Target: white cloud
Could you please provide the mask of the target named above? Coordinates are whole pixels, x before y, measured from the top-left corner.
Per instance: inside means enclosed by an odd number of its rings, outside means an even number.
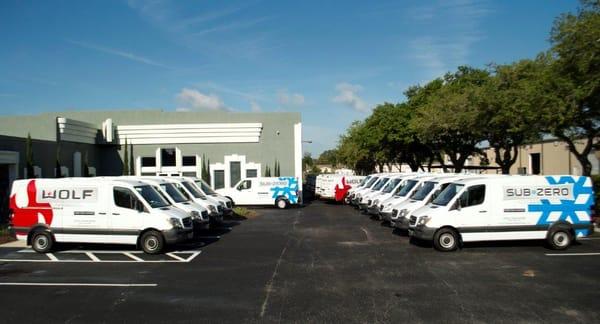
[[[348,83],[340,83],[336,85],[336,89],[338,93],[332,100],[337,103],[345,104],[360,112],[367,112],[369,109],[368,105],[358,94],[363,88],[359,85],[355,85]]]
[[[280,90],[277,95],[278,101],[280,105],[285,106],[297,107],[300,106],[304,104],[305,100],[304,96],[298,93],[291,93],[287,90]]]
[[[229,110],[218,96],[214,94],[206,94],[202,93],[195,89],[183,88],[180,92],[176,97],[177,101],[182,106],[176,110],[178,111],[203,110],[208,110],[212,111],[221,110]]]
[[[250,103],[251,111],[254,112],[260,112],[262,111],[262,107],[255,101],[251,101]]]

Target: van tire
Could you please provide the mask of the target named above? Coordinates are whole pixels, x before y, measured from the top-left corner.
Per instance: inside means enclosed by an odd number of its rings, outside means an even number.
[[[153,230],[144,233],[140,240],[140,244],[144,252],[148,254],[157,254],[163,251],[164,245],[164,239],[161,233]]]
[[[39,253],[47,253],[51,251],[54,244],[54,239],[49,231],[41,230],[33,233],[31,241],[32,249]]]
[[[458,248],[459,244],[459,237],[457,233],[453,229],[447,228],[442,228],[435,233],[433,240],[433,244],[435,249],[439,251],[446,252],[454,251]]]
[[[277,199],[275,203],[276,207],[278,207],[280,209],[286,209],[288,206],[288,201],[284,198],[281,197]]]
[[[568,248],[571,244],[573,240],[573,237],[570,229],[565,226],[558,226],[555,228],[550,230],[546,240],[549,247],[554,250],[564,250]]]

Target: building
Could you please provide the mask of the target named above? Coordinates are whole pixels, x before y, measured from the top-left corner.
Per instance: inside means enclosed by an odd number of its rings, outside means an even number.
[[[581,165],[575,156],[570,152],[566,143],[557,139],[551,138],[535,143],[521,145],[518,149],[518,154],[516,162],[511,167],[510,174],[547,175],[569,174],[574,175],[581,175],[582,171]],[[588,157],[592,164],[592,174],[600,174],[600,151],[592,150]],[[495,154],[493,148],[486,148],[484,151],[489,161],[489,167],[495,167],[499,166],[495,162]],[[471,157],[468,164],[474,166],[481,165],[482,161],[482,156]],[[579,151],[582,151],[584,144],[583,140],[575,143]],[[485,170],[484,173],[500,173],[502,170]]]
[[[5,116],[0,118],[0,193],[5,200],[9,185],[13,179],[26,177],[26,136],[31,135],[35,177],[55,177],[57,159],[63,176],[83,176],[87,169],[90,175],[120,175],[124,173],[125,160],[130,161],[131,173],[138,175],[177,175],[201,177],[204,169],[210,172],[211,185],[215,188],[231,187],[243,177],[255,177],[263,175],[267,167],[272,171],[278,162],[281,176],[295,176],[302,179],[301,113],[286,112],[266,113],[211,112],[168,112],[157,110],[125,110],[121,111],[71,111],[24,116]],[[127,143],[127,158],[124,157]]]

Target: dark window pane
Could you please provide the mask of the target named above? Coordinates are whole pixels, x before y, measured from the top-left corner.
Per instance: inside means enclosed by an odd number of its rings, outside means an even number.
[[[257,170],[255,169],[247,169],[246,172],[246,178],[256,178],[257,176]]]
[[[116,187],[113,191],[115,205],[119,207],[134,209],[134,202],[136,199],[135,195],[128,189]]]
[[[215,170],[214,173],[214,175],[215,189],[219,189],[224,188],[224,171],[222,170]]]
[[[183,156],[182,161],[182,165],[185,166],[195,166],[196,164],[196,156]]]
[[[478,185],[472,187],[465,191],[461,197],[461,206],[466,207],[478,205],[483,203],[485,198],[485,185]]]
[[[171,149],[161,149],[161,162],[162,166],[175,166],[176,164],[175,159],[176,161],[176,152],[174,148],[169,148]]]
[[[196,177],[197,175],[197,173],[195,172],[182,172],[182,176],[187,177]]]
[[[155,167],[156,165],[156,158],[154,157],[142,157],[141,159],[141,163],[142,167]]]
[[[230,185],[232,186],[238,183],[241,179],[241,166],[240,162],[230,162]]]
[[[531,173],[534,175],[539,175],[541,172],[541,164],[540,153],[532,153],[531,155],[530,153],[531,159]]]

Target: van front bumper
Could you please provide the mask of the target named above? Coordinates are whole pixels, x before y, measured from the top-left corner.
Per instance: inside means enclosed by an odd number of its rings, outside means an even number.
[[[209,216],[210,222],[211,224],[216,223],[221,223],[223,220],[223,214],[221,213],[215,212],[217,213],[211,213]]]
[[[409,223],[409,219],[406,217],[398,217],[395,221],[396,226],[394,227],[404,230],[408,230],[410,226]]]
[[[193,238],[193,228],[186,229],[182,229],[172,228],[174,229],[166,230],[162,232],[165,240],[165,243],[170,244],[172,244],[186,241]]]
[[[393,223],[393,221],[392,216],[393,218],[393,213],[391,212],[385,212],[381,211],[380,214],[382,218],[382,220],[387,221],[391,223]]]
[[[408,229],[409,233],[409,236],[412,237],[422,240],[432,241],[436,230],[436,228],[431,228],[424,226],[414,226],[416,227],[411,227]]]
[[[374,205],[367,208],[367,210],[368,214],[376,216],[380,216],[380,210],[377,205]]]

